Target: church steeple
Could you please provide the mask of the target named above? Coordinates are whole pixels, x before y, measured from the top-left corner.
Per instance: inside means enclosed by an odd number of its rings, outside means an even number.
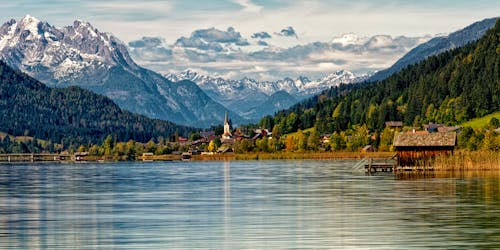
[[[224,134],[222,136],[223,139],[231,139],[232,136],[229,123],[228,117],[228,113],[226,110],[225,114],[224,127]]]

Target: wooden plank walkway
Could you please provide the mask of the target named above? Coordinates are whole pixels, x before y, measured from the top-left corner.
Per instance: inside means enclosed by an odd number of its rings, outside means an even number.
[[[385,160],[382,162],[376,162],[371,158],[370,157],[364,165],[365,171],[366,173],[385,172],[393,172],[395,169],[395,165],[396,165],[395,161],[389,160]]]
[[[0,154],[0,163],[11,163],[34,162],[64,162],[72,160],[72,158],[70,155],[56,154]]]

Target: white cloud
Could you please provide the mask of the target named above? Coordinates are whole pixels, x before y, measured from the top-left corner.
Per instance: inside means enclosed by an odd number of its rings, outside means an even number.
[[[197,68],[199,72],[211,72],[211,74],[230,76],[234,78],[252,77],[261,80],[274,80],[289,77],[307,76],[313,79],[322,77],[334,71],[345,70],[361,73],[383,69],[389,67],[398,59],[412,48],[430,38],[419,37],[415,38],[401,36],[393,38],[387,35],[379,35],[371,37],[360,36],[360,39],[351,39],[350,42],[340,43],[335,40],[331,42],[317,42],[286,48],[271,46],[255,46],[256,50],[246,50],[248,46],[237,46],[236,41],[247,41],[242,35],[230,27],[227,32],[214,29],[194,31],[189,38],[183,38],[182,45],[178,42],[163,49],[163,54],[165,58],[164,63],[156,58],[159,53],[159,48],[150,49],[144,48],[132,49],[132,55],[141,64],[163,73],[169,73],[173,71],[181,71],[187,68]],[[137,47],[146,44],[158,44],[161,39],[146,38],[131,43]],[[350,33],[350,38],[359,37]],[[197,42],[190,45],[184,42]],[[231,43],[231,47],[226,46]]]
[[[159,71],[183,70],[187,67],[195,67],[214,73],[238,76],[255,66],[264,67],[272,72],[266,75],[278,78],[285,74],[306,75],[318,75],[321,67],[344,69],[361,72],[368,70],[379,69],[389,66],[413,46],[427,39],[423,35],[453,32],[483,18],[499,15],[500,5],[493,2],[483,1],[467,3],[460,1],[448,8],[432,8],[436,5],[445,5],[436,1],[398,1],[382,0],[378,1],[306,0],[302,1],[278,0],[271,6],[268,1],[236,0],[221,1],[169,0],[144,0],[139,3],[135,0],[105,0],[67,1],[63,7],[60,0],[48,1],[25,0],[23,4],[1,5],[9,15],[22,16],[28,13],[52,24],[62,26],[71,24],[75,18],[90,22],[101,31],[113,33],[118,38],[127,42],[136,40],[141,37],[162,37],[162,46],[148,46],[157,44],[157,40],[142,41],[148,48],[137,48],[132,54],[140,63]],[[242,37],[241,41],[249,41],[250,46],[239,46],[235,43],[228,44],[217,41],[211,41],[216,49],[203,50],[198,45],[186,48],[173,46],[180,37],[192,38],[191,31],[211,27],[226,32],[226,27],[235,27]],[[284,27],[293,27],[298,39],[274,35],[264,41],[262,37],[250,39],[252,35],[261,32],[273,34]],[[339,39],[338,35],[352,32],[365,35],[359,40]],[[381,34],[389,35],[393,38],[381,37],[371,41],[370,46],[366,45],[367,40]],[[401,35],[421,38],[416,40],[397,39]],[[343,41],[335,45],[331,41]],[[462,5],[473,6],[467,9]]]
[[[254,3],[250,0],[234,0],[234,3],[238,4],[243,8],[243,12],[253,13],[257,13],[261,11],[264,8]]]

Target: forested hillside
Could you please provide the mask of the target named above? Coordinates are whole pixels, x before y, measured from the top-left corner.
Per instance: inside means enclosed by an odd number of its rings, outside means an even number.
[[[9,67],[4,62],[0,62],[0,118],[0,131],[13,135],[21,135],[30,136],[66,145],[73,144],[85,144],[102,142],[107,135],[112,135],[119,141],[133,140],[143,142],[161,136],[165,138],[177,132],[185,136],[192,129],[164,121],[151,119],[122,110],[108,98],[77,87],[63,88],[50,88],[32,78]]]
[[[366,124],[370,130],[383,130],[385,121],[394,120],[401,120],[406,125],[414,125],[419,126],[423,123],[434,122],[449,124],[456,124],[500,110],[500,47],[499,43],[500,29],[500,20],[497,24],[482,37],[479,41],[429,58],[422,62],[407,68],[383,81],[367,84],[361,84],[354,86],[342,86],[331,89],[288,110],[280,112],[272,118],[267,117],[260,122],[269,127],[276,125],[281,133],[288,133],[315,126],[320,133],[344,130],[356,125]]]

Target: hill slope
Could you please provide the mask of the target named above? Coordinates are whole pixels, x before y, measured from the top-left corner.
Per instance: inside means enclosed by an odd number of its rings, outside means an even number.
[[[61,88],[51,88],[28,76],[13,69],[0,60],[0,117],[0,130],[9,134],[31,136],[67,145],[71,143],[94,143],[102,141],[106,135],[116,135],[116,139],[120,141],[126,141],[130,139],[145,142],[154,137],[162,136],[166,138],[177,131],[185,136],[191,129],[168,122],[152,119],[121,110],[113,101],[106,97],[77,87]]]
[[[274,117],[274,122],[286,133],[314,126],[321,132],[330,132],[336,130],[344,130],[355,124],[365,124],[371,129],[381,130],[384,126],[384,122],[390,120],[402,120],[407,125],[420,125],[431,121],[450,124],[456,124],[500,110],[500,21],[497,21],[495,26],[491,29],[477,42],[429,58],[418,64],[409,67],[383,81],[370,84],[351,86],[342,86],[330,89],[322,94],[280,113]]]
[[[500,111],[485,116],[483,117],[476,118],[469,121],[465,122],[460,125],[463,127],[482,128],[486,126],[487,126],[492,118],[496,118],[496,119],[500,120]]]

